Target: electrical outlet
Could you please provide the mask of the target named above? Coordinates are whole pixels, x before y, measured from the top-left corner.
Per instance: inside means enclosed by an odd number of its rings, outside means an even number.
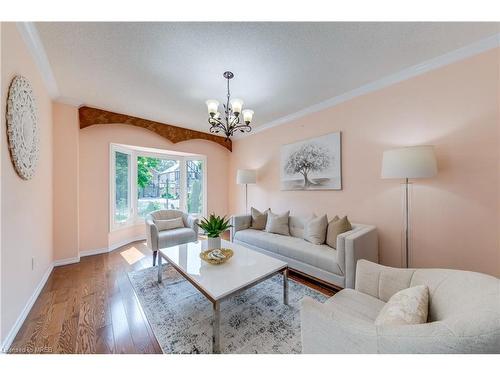
[[[35,257],[32,257],[31,262],[31,266],[33,272],[35,265]]]

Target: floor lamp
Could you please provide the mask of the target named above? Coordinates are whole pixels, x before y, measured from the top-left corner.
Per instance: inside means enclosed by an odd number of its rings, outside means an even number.
[[[237,184],[244,184],[245,186],[245,208],[247,214],[248,212],[248,184],[255,184],[256,182],[256,170],[242,169],[238,169],[237,172],[237,176],[236,180]]]
[[[404,179],[404,198],[403,202],[404,220],[404,231],[405,235],[404,242],[405,264],[407,269],[409,266],[409,256],[410,250],[409,235],[410,225],[409,184],[409,179],[422,178],[428,178],[437,175],[437,165],[435,156],[433,146],[413,146],[385,151],[383,154],[381,178],[390,179]]]

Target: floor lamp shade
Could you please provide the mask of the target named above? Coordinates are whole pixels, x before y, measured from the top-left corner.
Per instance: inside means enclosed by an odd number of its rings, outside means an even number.
[[[385,151],[383,155],[381,178],[427,178],[437,175],[437,165],[433,146],[413,146]]]
[[[403,247],[405,264],[407,268],[410,266],[410,228],[409,179],[420,178],[428,178],[437,174],[437,165],[433,147],[431,146],[413,146],[385,151],[383,155],[381,177],[389,179],[391,178],[404,179],[404,200],[403,204],[404,214],[404,242]]]
[[[256,182],[256,170],[244,169],[238,169],[237,171],[237,175],[236,180],[237,184],[255,184]]]
[[[248,212],[248,184],[255,184],[256,182],[256,170],[244,169],[238,169],[237,172],[236,180],[237,184],[241,184],[245,185],[245,210],[247,214]]]

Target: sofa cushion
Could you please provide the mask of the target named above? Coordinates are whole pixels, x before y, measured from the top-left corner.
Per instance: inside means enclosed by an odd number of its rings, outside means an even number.
[[[325,302],[332,310],[336,310],[351,316],[368,322],[373,323],[385,305],[384,302],[367,294],[361,293],[353,289],[346,288],[338,292],[332,297]]]
[[[179,228],[166,231],[160,231],[158,235],[159,248],[174,246],[185,243],[189,242],[193,242],[197,240],[196,234],[194,230],[190,228]]]
[[[261,212],[253,207],[251,207],[251,228],[253,229],[260,230],[264,230],[266,226],[267,220],[267,216],[270,209],[267,210],[263,212]]]
[[[247,229],[236,232],[234,238],[238,241],[249,244],[268,251],[311,265],[323,270],[339,275],[343,275],[337,261],[337,252],[327,245],[315,245],[308,242],[303,239],[289,236],[285,236],[251,229]]]
[[[429,295],[428,287],[423,285],[419,285],[413,287],[401,290],[392,296],[381,311],[375,321],[375,325],[395,325],[418,324],[427,323]]]
[[[283,235],[288,236],[290,235],[289,228],[289,222],[288,224],[290,210],[282,214],[276,214],[269,210],[268,212],[267,221],[265,229],[266,232],[274,233]]]
[[[312,218],[305,223],[304,230],[304,239],[309,242],[313,244],[319,245],[325,243],[326,233],[328,224],[327,215],[322,216],[317,218],[316,217]]]

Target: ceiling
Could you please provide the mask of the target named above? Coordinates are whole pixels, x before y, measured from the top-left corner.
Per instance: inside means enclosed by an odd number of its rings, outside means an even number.
[[[494,23],[224,23],[35,23],[54,75],[61,97],[73,102],[203,131],[208,131],[205,99],[224,101],[226,86],[222,73],[226,70],[234,71],[235,77],[231,82],[232,96],[243,98],[246,107],[255,110],[253,126],[258,127],[402,70],[470,44],[499,32],[498,24]]]

